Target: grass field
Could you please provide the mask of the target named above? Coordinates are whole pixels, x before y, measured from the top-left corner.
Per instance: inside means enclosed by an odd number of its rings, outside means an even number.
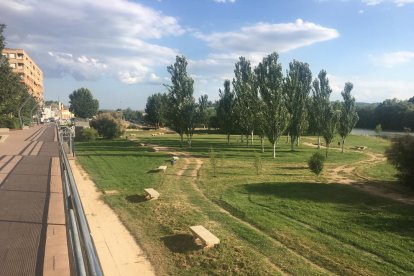
[[[326,170],[318,179],[307,170],[306,161],[316,149],[302,145],[292,153],[284,138],[280,141],[276,159],[271,158],[272,154],[268,143],[265,153],[260,153],[260,142],[256,139],[252,148],[236,141],[238,137],[233,137],[229,146],[224,136],[211,134],[195,135],[192,148],[179,149],[179,138],[175,134],[151,137],[151,132],[135,132],[136,142],[124,140],[111,141],[105,140],[77,144],[77,160],[88,172],[101,190],[118,190],[120,194],[104,195],[104,200],[118,213],[122,220],[148,254],[158,274],[203,275],[227,275],[231,274],[258,275],[298,274],[303,275],[339,274],[344,275],[409,275],[414,273],[414,206],[401,203],[372,195],[348,185],[330,184]],[[373,165],[358,166],[357,173],[365,175],[377,183],[398,186],[393,168],[383,162]],[[193,241],[188,226],[202,224],[221,239],[221,245],[208,250],[202,250]],[[353,164],[367,158],[366,153],[347,150],[343,155],[336,149],[330,149],[327,170],[343,164]],[[378,138],[352,136],[347,140],[346,148],[363,145],[374,153],[382,153],[389,142]],[[152,148],[138,146],[143,142],[171,147],[175,151],[191,152],[192,156],[180,159],[174,167],[166,163],[171,156],[166,153],[153,152]],[[157,201],[146,201],[143,196],[143,188],[154,187],[162,195]],[[213,177],[208,157],[208,151],[211,146],[217,154],[217,177]],[[254,152],[261,154],[262,169],[257,176],[254,164]],[[153,172],[154,168],[165,164],[169,165],[165,174]],[[301,141],[314,143],[316,138],[305,138]]]

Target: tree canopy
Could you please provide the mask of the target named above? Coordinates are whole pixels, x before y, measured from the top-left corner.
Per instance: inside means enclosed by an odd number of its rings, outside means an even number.
[[[249,61],[244,57],[240,57],[238,62],[235,65],[233,83],[233,87],[235,94],[235,106],[234,110],[238,119],[238,125],[241,129],[242,133],[247,136],[252,134],[252,141],[253,139],[253,134],[255,123],[258,104],[258,94],[255,85],[254,75]],[[248,138],[247,141],[248,144]]]
[[[279,138],[287,128],[290,116],[286,107],[286,102],[283,87],[283,76],[281,64],[278,61],[278,53],[274,53],[262,59],[264,60],[258,65],[255,71],[257,76],[257,81],[259,90],[263,103],[261,110],[263,115],[263,129],[268,139],[273,146],[273,157],[276,158],[276,144]]]
[[[234,113],[234,100],[235,96],[230,87],[230,80],[224,80],[224,90],[219,89],[219,94],[220,98],[218,102],[217,109],[217,116],[219,121],[219,125],[221,129],[227,136],[227,142],[230,143],[230,136],[234,129],[235,122]]]
[[[341,137],[342,141],[342,151],[343,153],[345,140],[350,133],[354,127],[358,120],[358,116],[355,103],[355,98],[351,96],[351,91],[353,88],[353,84],[348,81],[345,85],[344,91],[341,94],[344,100],[341,104],[341,111],[338,128],[338,132]]]
[[[1,55],[0,64],[0,127],[8,127],[12,128],[17,127],[16,122],[18,115],[18,111],[23,104],[23,103],[27,102],[21,111],[21,114],[29,115],[30,111],[37,103],[35,99],[30,94],[26,85],[22,83],[19,74],[13,73],[6,58]],[[4,24],[0,24],[0,52],[2,52],[6,44],[3,32],[6,27]],[[29,103],[29,99],[31,99]]]
[[[183,144],[183,135],[186,134],[189,145],[191,145],[192,137],[195,125],[196,115],[196,107],[195,100],[193,96],[194,89],[193,86],[194,80],[187,74],[187,68],[188,62],[184,56],[177,56],[174,64],[167,67],[167,71],[171,76],[171,85],[165,85],[168,89],[168,103],[167,118],[169,126],[179,134],[181,139],[181,147]]]
[[[295,140],[298,145],[300,136],[305,128],[307,113],[307,103],[312,81],[312,75],[309,64],[295,60],[289,63],[289,69],[285,81],[285,92],[287,99],[287,106],[288,110],[291,115],[291,118],[288,130],[291,137],[291,149],[293,152]]]
[[[91,118],[97,114],[99,106],[99,103],[97,99],[94,99],[92,93],[86,88],[81,88],[74,91],[69,95],[70,101],[70,106],[69,110],[74,113],[75,117],[86,118]]]
[[[164,125],[165,123],[165,108],[167,108],[167,101],[168,99],[166,94],[157,93],[148,97],[145,109],[146,116],[145,119],[149,124],[154,125],[158,127]]]

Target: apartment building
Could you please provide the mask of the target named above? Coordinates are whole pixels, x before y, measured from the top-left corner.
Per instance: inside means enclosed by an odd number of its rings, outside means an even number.
[[[39,102],[43,102],[43,73],[40,69],[35,63],[23,49],[17,49],[3,48],[2,55],[8,58],[8,61],[13,71],[14,72],[20,75],[22,82],[26,84],[29,89],[29,92],[38,99]]]

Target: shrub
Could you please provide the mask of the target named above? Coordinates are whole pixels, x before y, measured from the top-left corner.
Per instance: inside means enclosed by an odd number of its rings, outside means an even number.
[[[92,128],[84,128],[76,138],[76,140],[81,141],[95,141],[98,137],[98,132],[96,129]]]
[[[17,129],[20,128],[20,123],[18,118],[2,116],[1,118],[0,116],[0,127],[3,128]]]
[[[403,182],[410,185],[414,188],[414,137],[409,135],[404,135],[393,138],[390,148],[386,150],[385,154],[389,162],[394,165],[399,172],[399,179]]]
[[[209,155],[210,163],[213,173],[213,177],[216,177],[217,161],[216,154],[213,147],[211,146],[209,150]]]
[[[310,170],[318,176],[319,176],[323,169],[325,160],[325,156],[318,152],[315,152],[308,161],[308,165]]]
[[[91,126],[97,130],[100,136],[104,137],[105,138],[111,139],[120,137],[124,131],[124,129],[119,119],[114,118],[110,113],[102,113],[97,116],[97,118],[92,121],[91,122]]]

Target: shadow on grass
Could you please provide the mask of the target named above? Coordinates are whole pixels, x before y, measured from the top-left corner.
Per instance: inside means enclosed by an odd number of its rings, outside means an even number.
[[[261,183],[257,184],[246,184],[242,186],[241,193],[246,192],[249,194],[250,202],[263,207],[275,211],[279,210],[278,204],[290,205],[289,201],[303,201],[303,206],[308,206],[309,201],[316,208],[321,210],[326,207],[341,213],[346,213],[347,223],[353,223],[364,228],[380,232],[388,232],[409,237],[414,237],[414,206],[373,195],[350,186],[338,184],[302,183]],[[269,195],[277,198],[272,201],[268,201]],[[250,195],[257,195],[261,197],[250,198]],[[336,203],[336,207],[331,205]]]
[[[195,243],[195,242],[192,235],[188,234],[177,234],[175,235],[165,236],[161,238],[161,240],[169,250],[175,253],[187,253],[191,251],[195,251],[200,249],[201,247]]]
[[[364,204],[374,206],[384,204],[384,201],[392,203],[393,201],[381,198],[359,190],[353,187],[340,184],[331,184],[315,183],[297,182],[295,183],[265,183],[245,184],[244,189],[250,194],[254,194],[270,196],[274,196],[280,198],[296,200],[313,201],[319,203],[330,203],[347,204],[356,206]]]
[[[152,170],[148,170],[147,173],[152,173],[150,174],[158,173],[162,173],[162,171],[158,169],[150,169]]]
[[[147,199],[145,195],[128,195],[130,196],[126,196],[126,200],[129,202],[134,203],[141,203],[147,201]]]

